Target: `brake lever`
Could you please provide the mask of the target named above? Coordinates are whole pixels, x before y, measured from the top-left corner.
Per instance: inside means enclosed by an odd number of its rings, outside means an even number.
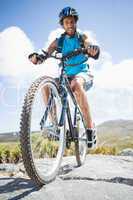
[[[41,50],[46,57],[48,53],[42,49]]]

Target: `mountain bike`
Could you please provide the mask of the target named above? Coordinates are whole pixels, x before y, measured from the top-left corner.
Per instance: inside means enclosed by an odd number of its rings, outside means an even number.
[[[59,78],[55,79],[51,77],[47,76],[43,76],[34,81],[30,87],[24,99],[24,104],[22,109],[20,127],[20,141],[24,166],[29,177],[40,186],[44,184],[48,183],[55,179],[56,175],[58,174],[62,159],[64,154],[64,150],[73,148],[74,153],[76,158],[77,166],[80,166],[84,163],[87,151],[87,146],[86,127],[84,119],[81,111],[78,105],[74,95],[70,87],[69,80],[65,73],[65,62],[72,57],[82,53],[86,53],[85,49],[81,48],[74,51],[64,56],[57,52],[54,53],[49,57],[57,59],[60,61],[60,73]],[[43,101],[42,95],[42,91],[48,89],[48,97],[46,102]],[[88,57],[86,54],[86,59],[81,63],[87,61]],[[47,53],[42,50],[45,55]],[[75,65],[81,64],[80,62]]]

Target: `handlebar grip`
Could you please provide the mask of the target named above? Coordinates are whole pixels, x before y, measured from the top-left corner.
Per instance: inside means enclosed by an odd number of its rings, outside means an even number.
[[[30,54],[28,57],[28,59],[31,59],[34,55],[37,56],[38,54],[34,52],[35,53]]]
[[[43,61],[47,59],[46,58],[43,54],[39,54],[35,57],[37,57],[37,59],[43,62]]]

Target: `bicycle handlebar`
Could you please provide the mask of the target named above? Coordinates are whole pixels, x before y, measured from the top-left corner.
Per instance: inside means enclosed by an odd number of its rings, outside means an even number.
[[[60,53],[57,51],[54,56],[54,54],[52,54],[47,58],[51,58],[49,57],[57,59],[64,61],[66,61],[71,58],[82,53],[85,54],[87,54],[87,49],[83,48],[79,48],[79,49],[74,50],[76,51],[70,52],[67,54],[63,56],[64,55],[60,56]],[[45,57],[46,56],[47,56],[48,53],[42,49],[42,51]]]

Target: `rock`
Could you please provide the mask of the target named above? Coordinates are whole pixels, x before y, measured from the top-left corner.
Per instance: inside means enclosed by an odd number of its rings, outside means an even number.
[[[90,199],[97,200],[133,200],[133,156],[114,156],[92,155],[88,155],[85,164],[82,166],[77,168],[76,165],[75,156],[69,157],[64,158],[62,163],[60,172],[55,181],[43,186],[42,188],[37,188],[33,182],[27,178],[22,176],[24,175],[19,171],[16,175],[12,177],[7,176],[0,176],[0,200],[10,199],[37,200],[35,199],[42,200],[75,200],[86,200]],[[19,170],[21,168],[23,170],[23,166],[19,166]]]
[[[129,148],[122,150],[119,155],[124,156],[133,156],[133,149]]]

